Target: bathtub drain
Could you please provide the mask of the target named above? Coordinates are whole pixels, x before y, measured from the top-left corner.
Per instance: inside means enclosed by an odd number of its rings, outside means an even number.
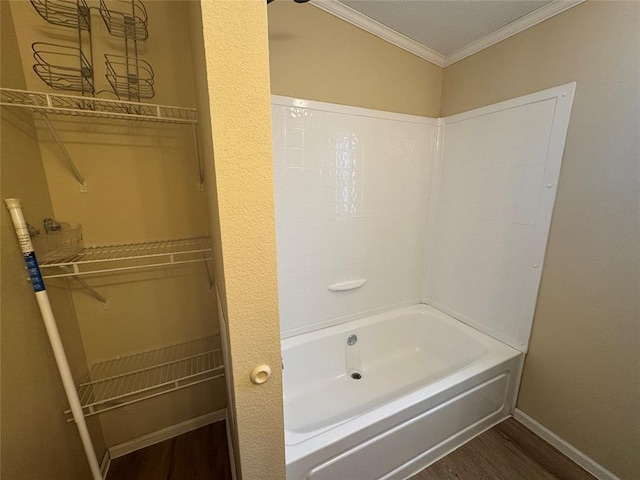
[[[362,375],[360,373],[356,372],[355,372],[351,374],[351,378],[355,380],[358,380],[362,378]]]

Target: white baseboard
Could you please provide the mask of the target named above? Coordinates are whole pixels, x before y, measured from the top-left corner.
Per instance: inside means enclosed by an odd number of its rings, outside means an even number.
[[[157,431],[114,446],[107,449],[111,460],[135,451],[155,444],[177,436],[219,421],[225,420],[225,409],[221,409],[204,415]]]
[[[595,477],[600,480],[620,480],[620,478],[574,447],[563,439],[520,410],[515,408],[513,418],[519,422],[562,453]]]
[[[106,479],[106,477],[108,473],[111,461],[109,450],[107,449],[104,454],[101,462],[100,467],[101,474],[103,479]]]

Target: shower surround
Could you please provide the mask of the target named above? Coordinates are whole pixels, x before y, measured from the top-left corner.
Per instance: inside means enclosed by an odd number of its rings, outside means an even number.
[[[532,323],[575,86],[569,84],[439,120],[274,96],[272,102],[279,287],[283,358],[287,476],[288,480],[347,478],[405,479],[512,413]]]
[[[274,97],[272,103],[276,214],[281,330],[285,337],[331,325],[350,317],[418,303],[421,298],[428,211],[433,160],[437,138],[437,120],[427,118]],[[357,279],[368,280],[361,288],[352,291],[332,292],[327,289],[329,285]]]

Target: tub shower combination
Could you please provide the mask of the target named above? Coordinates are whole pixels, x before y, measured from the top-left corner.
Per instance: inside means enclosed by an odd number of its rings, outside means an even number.
[[[446,118],[431,119],[273,96],[274,162],[282,343],[287,476],[288,480],[405,479],[510,415],[514,409],[523,362],[529,339],[575,86],[569,84]]]
[[[287,478],[346,479],[405,478],[458,444],[461,438],[468,439],[511,413],[522,354],[426,305],[417,305],[285,339],[283,343],[287,464]],[[358,336],[357,342],[349,346],[347,342],[351,336]]]

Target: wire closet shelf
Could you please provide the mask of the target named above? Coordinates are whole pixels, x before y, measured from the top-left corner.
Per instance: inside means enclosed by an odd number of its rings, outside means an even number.
[[[90,416],[111,410],[224,376],[224,365],[219,336],[215,335],[142,353],[120,357],[92,365],[84,382],[79,385],[78,392],[84,415]],[[71,414],[68,409],[64,414]]]
[[[197,109],[135,102],[122,100],[100,99],[100,98],[38,92],[6,88],[0,88],[0,105],[25,108],[35,112],[73,116],[100,118],[183,124],[197,124]]]
[[[153,268],[210,261],[212,249],[209,236],[197,237],[158,241],[83,247],[79,243],[75,249],[56,250],[44,256],[40,263],[43,279],[69,277],[132,270]]]

